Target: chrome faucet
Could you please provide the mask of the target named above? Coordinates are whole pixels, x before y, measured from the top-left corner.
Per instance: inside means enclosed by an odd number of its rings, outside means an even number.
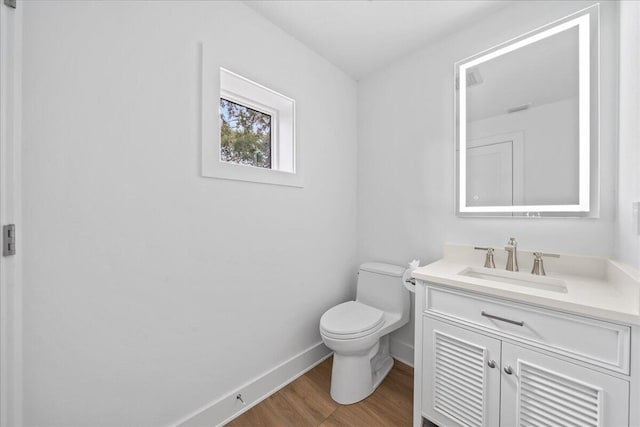
[[[517,258],[517,242],[515,238],[511,237],[505,247],[505,251],[507,251],[508,255],[506,266],[506,270],[511,271],[515,271],[515,272],[519,271],[518,263]]]

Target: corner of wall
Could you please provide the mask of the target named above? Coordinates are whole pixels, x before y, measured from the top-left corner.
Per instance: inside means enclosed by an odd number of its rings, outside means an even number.
[[[620,1],[618,15],[619,30],[618,73],[619,80],[618,91],[618,148],[617,157],[618,169],[617,192],[617,215],[614,253],[619,260],[631,265],[640,270],[640,215],[638,203],[640,202],[640,172],[637,167],[640,162],[640,150],[637,145],[640,138],[640,123],[637,118],[640,113],[640,85],[637,77],[640,73],[640,52],[637,48],[640,44],[640,29],[638,25],[640,18],[640,3],[633,1]]]

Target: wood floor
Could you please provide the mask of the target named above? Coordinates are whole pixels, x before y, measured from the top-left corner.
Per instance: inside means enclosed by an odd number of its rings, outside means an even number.
[[[302,376],[228,424],[229,427],[319,427],[399,427],[412,425],[413,388],[413,368],[396,361],[393,369],[373,394],[363,401],[350,405],[341,405],[332,400],[329,393],[330,389],[332,358],[329,358]]]

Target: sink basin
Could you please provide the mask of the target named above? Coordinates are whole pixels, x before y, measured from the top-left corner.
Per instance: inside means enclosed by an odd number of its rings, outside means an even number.
[[[519,286],[563,293],[567,292],[566,282],[560,279],[533,275],[527,273],[493,269],[481,267],[468,267],[457,273],[458,275],[485,280],[504,283]]]

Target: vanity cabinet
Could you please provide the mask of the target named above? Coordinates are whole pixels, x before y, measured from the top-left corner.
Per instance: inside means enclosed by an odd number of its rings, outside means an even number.
[[[509,343],[502,344],[501,413],[501,425],[508,426],[575,425],[587,427],[610,426],[629,426],[629,382],[612,376]],[[505,374],[505,368],[514,371],[511,375]]]
[[[424,320],[423,361],[424,374],[422,380],[422,408],[430,420],[442,426],[456,425],[465,426],[499,426],[500,408],[500,372],[501,342],[497,339],[448,324],[425,316]]]
[[[416,289],[416,336],[415,427],[421,426],[424,417],[440,426],[568,426],[618,427],[629,426],[630,370],[630,326],[599,320],[426,283],[420,282]]]

